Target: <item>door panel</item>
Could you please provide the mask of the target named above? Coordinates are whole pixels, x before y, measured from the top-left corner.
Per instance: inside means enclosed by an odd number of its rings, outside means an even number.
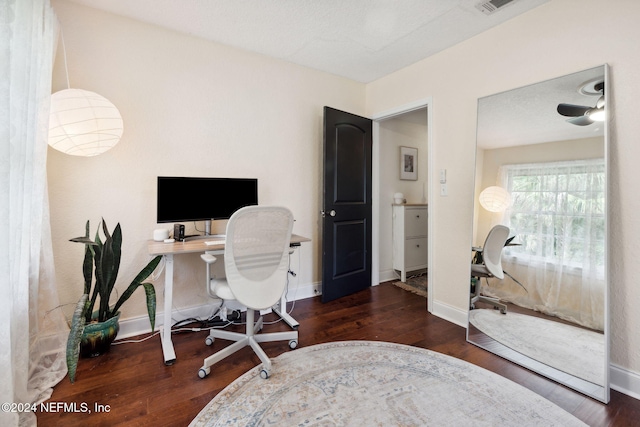
[[[362,250],[366,243],[366,224],[362,221],[343,221],[341,222],[334,222],[334,231],[335,241],[333,250],[334,254],[334,278],[342,278],[348,275],[353,275],[365,271],[366,267],[366,252]]]
[[[363,117],[326,107],[324,111],[324,164],[322,236],[322,259],[323,267],[322,290],[322,301],[327,302],[369,287],[371,283],[371,228],[372,206],[371,192],[372,172],[371,156],[372,150],[372,121]]]
[[[335,148],[335,157],[337,162],[334,181],[335,188],[334,195],[334,204],[348,203],[366,203],[366,175],[367,171],[366,158],[366,136],[361,129],[355,128],[348,125],[342,125],[336,129]]]

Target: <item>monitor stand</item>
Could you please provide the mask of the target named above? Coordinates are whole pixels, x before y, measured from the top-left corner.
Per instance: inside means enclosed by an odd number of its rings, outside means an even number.
[[[185,237],[184,241],[205,240],[222,239],[226,238],[224,234],[217,234],[213,235],[211,234],[212,224],[212,220],[205,220],[205,235],[197,235],[189,236]]]

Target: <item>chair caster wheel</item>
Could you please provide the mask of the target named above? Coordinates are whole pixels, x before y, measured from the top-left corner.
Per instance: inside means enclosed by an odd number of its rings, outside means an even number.
[[[298,343],[296,340],[290,340],[288,344],[290,349],[292,350],[296,348]]]
[[[507,314],[507,310],[502,309],[500,310],[501,314],[505,315]]]
[[[209,336],[205,339],[205,343],[207,346],[211,346],[213,344],[214,340],[214,338],[210,336]]]
[[[260,372],[260,377],[263,379],[268,379],[270,377],[270,373],[266,369],[262,369]]]
[[[210,372],[210,368],[201,368],[198,372],[198,374],[199,378],[204,379]]]

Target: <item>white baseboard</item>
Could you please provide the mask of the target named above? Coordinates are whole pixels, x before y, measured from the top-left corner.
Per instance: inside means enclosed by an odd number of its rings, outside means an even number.
[[[387,269],[389,270],[380,271],[379,274],[379,283],[381,283],[385,282],[399,279],[398,275],[396,274],[394,269]]]
[[[611,363],[610,366],[610,387],[614,390],[640,400],[640,374]]]
[[[321,282],[312,282],[314,283],[309,283],[298,286],[287,291],[286,297],[288,301],[295,301],[299,300],[313,297],[321,295],[322,287]]]
[[[466,329],[468,321],[468,312],[465,310],[460,310],[460,309],[438,301],[433,301],[433,309],[432,314],[439,317],[451,322]]]

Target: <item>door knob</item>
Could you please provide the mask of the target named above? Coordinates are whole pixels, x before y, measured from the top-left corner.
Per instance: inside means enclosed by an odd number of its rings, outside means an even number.
[[[331,217],[335,217],[336,213],[335,210],[331,210],[329,213],[329,214]],[[322,218],[323,217],[327,216],[326,215],[325,211],[321,211]]]

